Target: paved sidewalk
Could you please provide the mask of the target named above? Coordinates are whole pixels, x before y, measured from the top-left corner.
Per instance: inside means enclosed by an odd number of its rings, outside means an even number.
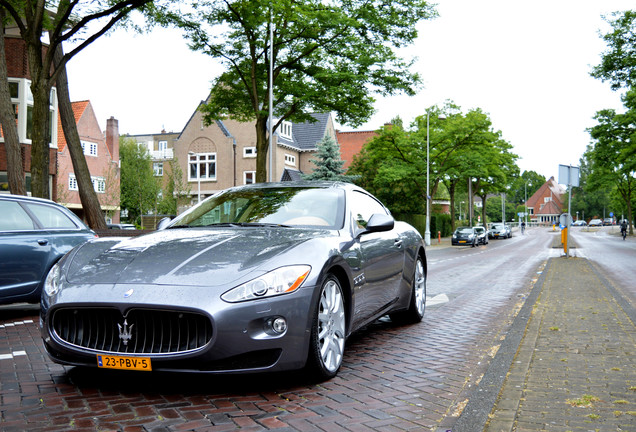
[[[479,394],[472,395],[468,405],[453,428],[453,432],[482,430],[491,432],[514,431],[636,431],[636,312],[586,258],[561,258],[550,259],[480,385]]]

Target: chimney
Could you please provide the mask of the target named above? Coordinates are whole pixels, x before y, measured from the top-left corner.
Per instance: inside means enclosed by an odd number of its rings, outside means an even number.
[[[106,144],[110,152],[113,161],[118,163],[119,159],[119,137],[118,120],[111,116],[107,121],[106,128]]]

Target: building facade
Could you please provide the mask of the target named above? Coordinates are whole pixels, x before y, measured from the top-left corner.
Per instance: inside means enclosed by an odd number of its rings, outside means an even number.
[[[25,174],[27,194],[31,192],[31,140],[32,128],[33,96],[30,89],[31,79],[28,64],[28,57],[25,42],[21,39],[17,27],[8,26],[5,31],[4,37],[9,89],[13,108],[15,114],[18,136],[21,148],[22,163]],[[57,180],[56,176],[57,134],[57,94],[54,86],[50,94],[50,110],[51,128],[50,132],[51,140],[49,146],[49,192],[54,201],[56,197],[56,186]],[[9,193],[7,168],[7,156],[4,139],[4,132],[0,126],[0,193]]]
[[[107,223],[120,223],[120,171],[119,148],[119,134],[118,121],[112,117],[107,120],[105,134],[101,130],[90,101],[72,102],[73,111],[77,128],[85,158],[90,172],[92,181]],[[60,122],[58,122],[57,161],[58,160],[56,201],[70,209],[80,217],[84,219],[84,213],[80,199],[78,186],[73,167],[69,149]]]
[[[530,221],[540,224],[550,225],[559,223],[559,216],[564,212],[563,197],[565,190],[555,181],[554,177],[550,177],[528,200],[526,203],[528,210]]]

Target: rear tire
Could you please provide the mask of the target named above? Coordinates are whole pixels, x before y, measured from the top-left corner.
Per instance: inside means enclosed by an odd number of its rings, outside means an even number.
[[[392,321],[404,324],[412,324],[420,322],[423,318],[425,312],[426,302],[426,276],[424,272],[424,267],[422,259],[419,256],[416,261],[412,286],[411,298],[408,309],[404,311],[396,312],[389,314]]]
[[[328,275],[322,285],[315,312],[311,331],[308,357],[307,370],[313,377],[321,381],[332,378],[336,375],[342,363],[344,350],[346,317],[342,289],[337,278],[332,275]]]

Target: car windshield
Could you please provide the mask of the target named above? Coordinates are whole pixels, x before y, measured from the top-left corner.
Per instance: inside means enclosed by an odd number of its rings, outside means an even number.
[[[171,224],[169,228],[178,227],[200,227],[216,225],[269,225],[292,226],[313,226],[331,229],[341,229],[344,221],[344,191],[340,189],[289,187],[277,188],[251,188],[226,191],[207,199],[181,216]]]
[[[474,228],[476,232],[481,234],[482,233],[483,233],[485,229],[482,227],[476,227]]]
[[[471,228],[458,228],[457,231],[458,233],[467,234],[471,234],[473,233],[473,229]]]
[[[491,224],[491,229],[503,229],[504,227],[504,225],[502,224],[493,224],[492,226]]]

